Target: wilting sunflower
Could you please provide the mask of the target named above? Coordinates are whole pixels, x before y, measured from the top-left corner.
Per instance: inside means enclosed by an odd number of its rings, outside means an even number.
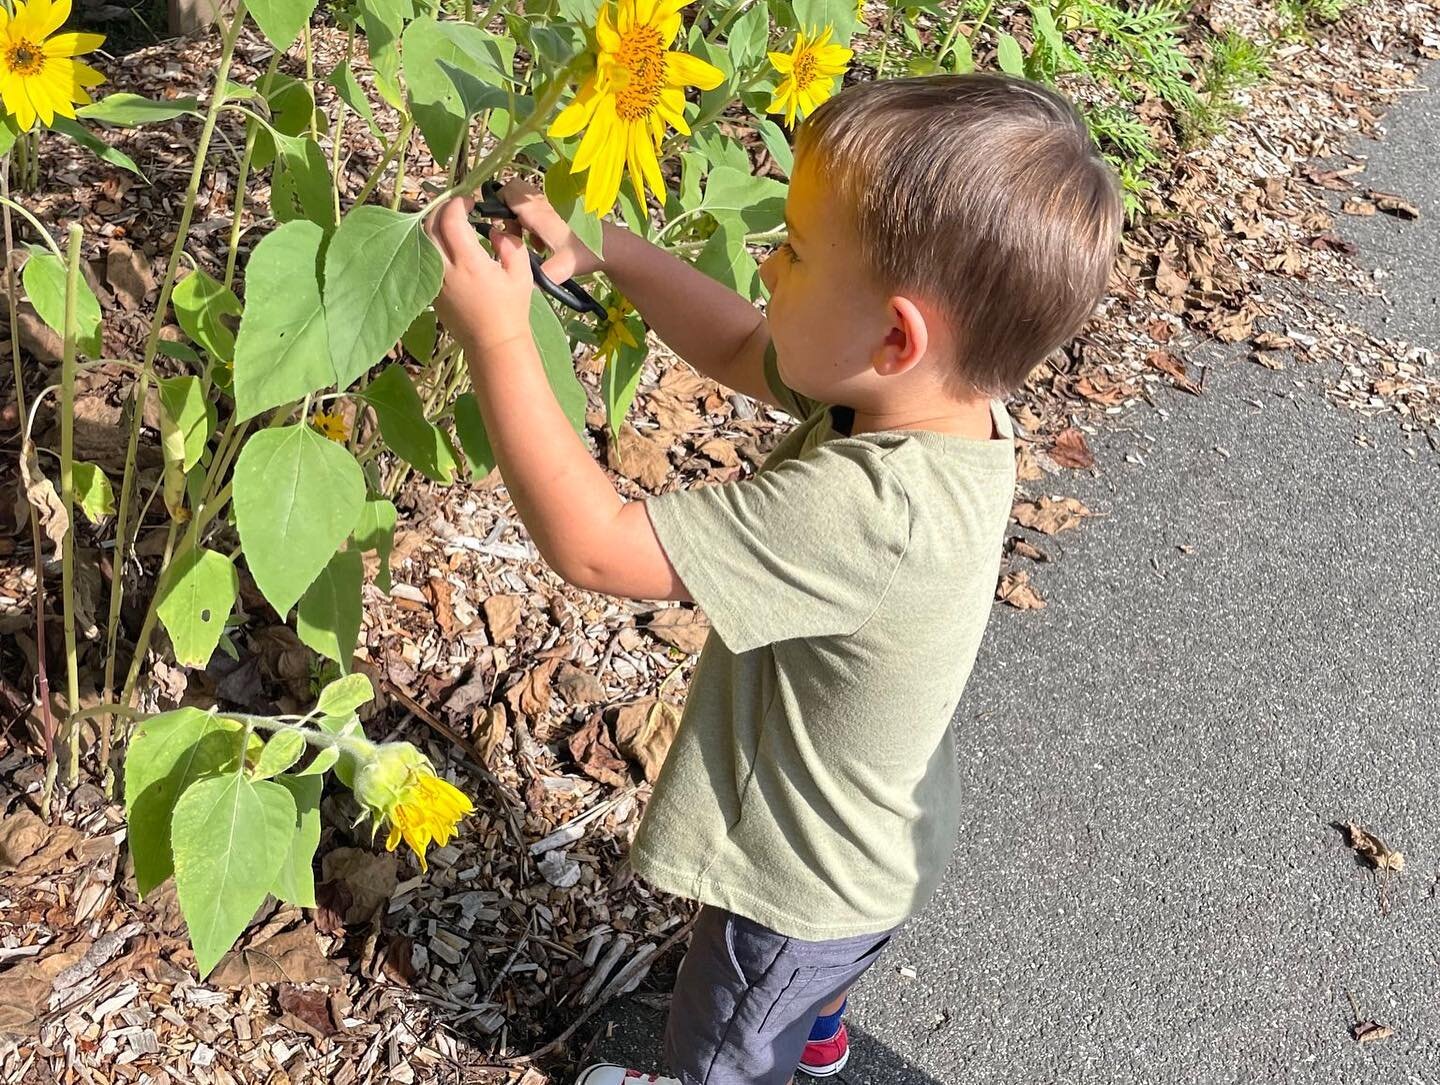
[[[430,762],[411,743],[395,742],[373,746],[355,771],[353,791],[357,800],[373,820],[375,828],[388,822],[387,850],[393,851],[402,840],[415,852],[423,871],[427,869],[426,850],[431,841],[443,847],[455,834],[459,821],[475,808],[464,793],[436,775]]]
[[[13,16],[0,5],[0,100],[22,130],[30,130],[37,117],[48,127],[57,115],[72,119],[76,116],[74,106],[92,101],[85,88],[98,85],[105,80],[101,73],[73,58],[101,46],[104,35],[74,32],[56,33],[71,14],[71,0],[14,0]]]
[[[787,127],[794,128],[797,116],[806,116],[832,95],[837,77],[843,74],[853,53],[848,47],[829,43],[835,30],[829,26],[808,36],[803,30],[797,33],[791,53],[770,52],[768,56],[775,68],[783,77],[773,94],[766,112],[783,113]]]
[[[348,435],[343,417],[337,412],[316,411],[311,418],[311,425],[320,433],[333,442],[342,443],[347,439]]]
[[[679,13],[691,0],[616,0],[601,7],[594,30],[597,48],[596,71],[584,81],[575,99],[555,118],[548,134],[561,139],[585,130],[572,167],[572,173],[588,172],[585,191],[585,208],[599,215],[613,207],[626,167],[642,205],[646,185],[659,196],[666,190],[657,157],[667,125],[688,136],[690,130],[684,118],[685,88],[692,85],[708,91],[723,81],[723,72],[697,57],[670,49],[682,25]]]
[[[606,366],[613,365],[622,345],[638,348],[640,344],[624,320],[635,309],[625,298],[620,298],[615,305],[606,307],[608,320],[596,352]]]

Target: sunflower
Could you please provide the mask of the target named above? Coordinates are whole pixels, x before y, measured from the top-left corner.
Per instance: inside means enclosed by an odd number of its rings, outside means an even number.
[[[802,29],[797,34],[790,54],[774,52],[767,54],[775,68],[783,77],[773,94],[767,113],[784,113],[787,127],[794,128],[796,117],[808,115],[833,93],[836,77],[843,74],[853,53],[848,47],[829,43],[834,31],[831,25],[807,35]]]
[[[354,795],[378,828],[383,821],[390,825],[385,847],[392,852],[402,840],[415,852],[422,870],[428,870],[425,853],[431,841],[443,847],[455,834],[459,821],[474,810],[473,804],[463,792],[436,775],[430,761],[410,743],[393,741],[368,748],[354,776]]]
[[[70,16],[71,0],[14,0],[13,16],[0,5],[0,100],[22,130],[29,130],[38,117],[48,128],[57,116],[75,119],[74,104],[88,104],[92,100],[85,89],[104,82],[102,74],[73,57],[100,47],[105,36],[86,32],[55,33]]]
[[[346,441],[348,434],[344,420],[339,412],[316,411],[311,418],[311,425],[320,433],[333,442],[342,443]]]
[[[638,348],[640,344],[624,319],[635,310],[625,298],[620,298],[616,305],[606,307],[607,315],[607,322],[596,353],[606,366],[613,365],[622,345]]]
[[[572,166],[572,173],[587,172],[584,207],[593,213],[604,214],[614,205],[626,166],[637,195],[643,205],[646,186],[662,197],[665,189],[657,158],[667,125],[688,136],[690,130],[684,118],[685,88],[692,85],[708,91],[719,85],[724,77],[720,70],[697,57],[670,49],[682,25],[679,13],[691,0],[614,0],[600,8],[594,30],[597,48],[595,72],[584,81],[575,99],[555,118],[548,134],[559,139],[585,131]]]

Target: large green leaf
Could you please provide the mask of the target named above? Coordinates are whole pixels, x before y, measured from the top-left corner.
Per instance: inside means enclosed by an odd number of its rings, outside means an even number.
[[[215,357],[226,362],[234,362],[235,336],[225,318],[238,319],[242,314],[242,307],[232,291],[199,268],[177,283],[172,292],[171,301],[178,321],[187,334]]]
[[[356,78],[347,59],[334,69],[325,81],[335,89],[342,100],[364,120],[374,136],[381,138],[382,132],[375,118],[373,109],[363,89]]]
[[[784,209],[787,186],[771,178],[757,177],[726,165],[718,165],[711,170],[707,178],[700,208],[709,212],[732,211],[737,213],[749,231],[758,232],[779,228],[784,223]]]
[[[112,515],[116,512],[113,490],[108,479],[97,465],[77,460],[72,466],[72,479],[76,498],[80,503],[81,509],[92,523],[104,517]]]
[[[769,29],[769,10],[765,3],[755,3],[731,25],[727,40],[731,63],[738,72],[765,58]]]
[[[313,862],[321,831],[319,805],[324,779],[318,774],[293,774],[276,777],[275,782],[283,786],[290,792],[296,807],[296,825],[271,890],[276,897],[298,907],[315,907]],[[339,756],[331,746],[320,753],[329,753],[332,759]]]
[[[308,135],[313,120],[318,131],[324,131],[328,124],[325,112],[317,108],[312,89],[304,80],[275,71],[257,81],[256,88],[262,95],[270,114],[270,127],[258,126],[252,156],[252,170],[259,170],[271,165],[277,156],[277,149],[270,128],[286,136]]]
[[[400,65],[399,42],[405,21],[413,16],[412,0],[359,0],[360,19],[367,39],[367,49],[375,74],[377,90],[392,107],[402,110],[404,103],[398,79]]]
[[[571,344],[562,324],[542,294],[534,290],[530,297],[530,320],[531,328],[550,386],[567,418],[578,433],[583,433],[585,424],[586,392],[575,373]]]
[[[325,716],[347,715],[373,700],[375,695],[373,685],[368,676],[363,673],[354,673],[342,677],[331,682],[322,690],[318,699],[315,711]]]
[[[319,261],[325,235],[321,227],[306,220],[287,223],[264,237],[256,247],[246,268],[246,303],[235,346],[234,387],[237,420],[243,421],[265,410],[301,398],[334,382],[319,277]]]
[[[696,259],[695,266],[708,275],[745,297],[753,299],[759,294],[758,266],[745,245],[746,230],[743,221],[734,212],[722,212],[716,215],[717,228],[707,240]]]
[[[493,451],[477,401],[472,393],[463,393],[455,402],[453,415],[456,436],[466,460],[468,470],[475,479],[483,478],[495,469],[496,463]]]
[[[437,296],[443,277],[443,263],[431,240],[423,233],[421,217],[367,204],[351,211],[338,226],[325,252],[324,316],[334,377],[342,390],[385,356],[424,308]]]
[[[426,309],[420,313],[401,337],[401,343],[412,358],[422,363],[430,362],[438,335],[437,317],[433,309]]]
[[[423,404],[403,366],[390,365],[370,383],[360,395],[375,408],[382,435],[388,448],[432,480],[445,483],[452,482],[459,465],[447,436],[425,418]]]
[[[388,593],[391,586],[389,562],[394,540],[394,532],[397,521],[397,510],[389,500],[383,498],[367,497],[352,536],[356,547],[361,551],[374,550],[379,560],[379,567],[376,577],[376,586]],[[326,710],[328,714],[333,714],[333,710]]]
[[[336,221],[332,178],[329,165],[319,144],[310,137],[281,136],[272,137],[277,143],[278,155],[271,192],[272,214],[281,223],[305,218],[328,231],[334,228]]]
[[[186,922],[200,975],[207,975],[239,937],[266,897],[285,858],[297,823],[296,803],[289,789],[270,780],[252,781],[242,771],[204,778],[190,785],[177,801],[171,821],[177,899]]]
[[[148,183],[148,179],[129,156],[103,142],[74,120],[57,115],[53,119],[50,128],[72,139],[104,161],[132,172]]]
[[[31,243],[28,256],[22,272],[22,281],[29,300],[42,320],[56,333],[63,336],[66,283],[66,268],[60,259],[48,249]],[[80,351],[92,359],[101,356],[100,305],[83,274],[77,281],[76,311],[78,332],[77,344]]]
[[[413,116],[438,164],[446,166],[456,151],[468,117],[485,106],[485,86],[501,88],[509,81],[513,68],[515,45],[513,40],[496,37],[477,26],[462,22],[420,18],[411,23],[403,32],[402,47],[406,83]],[[468,78],[455,79],[454,71]]]
[[[204,549],[193,548],[176,558],[164,576],[158,593],[157,614],[170,637],[177,661],[185,666],[202,667],[207,665],[217,646],[238,593],[238,574],[232,561],[224,555]]]
[[[240,724],[188,706],[141,721],[128,743],[124,763],[124,785],[129,847],[133,858],[137,887],[143,898],[172,873],[171,814],[181,791],[200,776],[229,770],[238,763]]]
[[[77,118],[118,126],[132,126],[160,122],[184,115],[200,116],[196,98],[180,98],[163,101],[158,101],[128,92],[117,92],[76,109]]]
[[[202,382],[197,376],[181,376],[162,379],[157,382],[160,413],[162,448],[164,459],[162,496],[172,516],[179,516],[186,494],[186,475],[200,460],[205,451],[216,417],[215,405],[206,399]]]
[[[359,550],[345,550],[335,554],[301,598],[297,615],[296,630],[301,640],[316,652],[339,663],[344,670],[350,670],[362,619],[362,603],[363,563]]]
[[[250,437],[237,459],[233,475],[233,498],[236,524],[248,566],[261,592],[283,617],[306,591],[356,525],[365,497],[363,474],[354,457],[343,447],[330,441],[304,423],[265,430]]]
[[[794,0],[793,6],[797,24],[808,31],[834,27],[833,44],[847,45],[857,25],[857,6],[854,0]]]
[[[292,44],[310,18],[317,5],[317,0],[248,0],[247,7],[255,21],[273,45],[282,50]]]
[[[633,401],[648,353],[642,328],[635,337],[641,346],[635,347],[622,343],[614,356],[608,363],[602,376],[602,393],[606,404],[607,421],[612,437],[618,442],[620,426]]]

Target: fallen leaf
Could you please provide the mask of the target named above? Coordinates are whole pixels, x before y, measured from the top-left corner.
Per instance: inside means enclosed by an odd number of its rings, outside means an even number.
[[[1390,1038],[1395,1034],[1391,1027],[1372,1021],[1363,1021],[1352,1025],[1350,1031],[1353,1039],[1362,1044]]]
[[[1053,535],[1079,526],[1085,516],[1093,515],[1081,501],[1072,497],[1056,498],[1042,496],[1035,501],[1019,501],[1014,504],[1011,515],[1017,523],[1047,535]]]
[[[495,704],[488,707],[479,725],[476,746],[477,752],[482,762],[488,763],[493,752],[503,739],[508,729],[508,721],[505,704]]]
[[[453,638],[457,630],[456,621],[451,603],[451,586],[443,577],[431,577],[428,583],[429,594],[433,604],[436,621],[440,627],[442,635],[447,639]]]
[[[1168,351],[1156,350],[1147,353],[1146,358],[1147,364],[1171,377],[1180,389],[1193,395],[1201,395],[1200,389],[1186,374],[1184,363]]]
[[[1062,466],[1077,469],[1087,469],[1094,466],[1094,457],[1087,445],[1083,431],[1075,427],[1071,426],[1056,436],[1049,450],[1049,454],[1054,461]]]
[[[279,991],[278,1002],[283,1014],[281,1022],[292,1027],[298,1026],[317,1040],[323,1040],[339,1031],[331,1016],[328,996],[324,991],[300,988],[290,984],[283,984]]]
[[[1272,371],[1279,371],[1285,369],[1284,355],[1281,351],[1254,351],[1251,358],[1257,363]]]
[[[713,437],[698,445],[696,451],[720,465],[729,467],[738,466],[740,462],[738,454],[733,443],[720,437]]]
[[[20,346],[41,363],[50,364],[60,363],[63,355],[63,338],[46,324],[30,304],[26,302],[21,304],[17,311]]]
[[[1009,540],[1011,553],[1039,562],[1048,562],[1052,560],[1049,554],[1040,549],[1024,538],[1019,536],[1014,536]]]
[[[1215,334],[1222,342],[1231,343],[1247,339],[1253,334],[1256,313],[1247,309],[1241,310],[1223,315],[1216,321],[1212,322]]]
[[[714,383],[686,364],[680,364],[667,368],[657,386],[678,399],[698,399],[708,394],[715,387]]]
[[[1029,573],[1025,570],[1004,573],[999,579],[996,592],[997,599],[1017,609],[1045,609],[1046,603],[1030,583]]]
[[[1378,212],[1375,204],[1363,199],[1348,199],[1342,203],[1340,209],[1342,213],[1359,217],[1368,217],[1373,216]]]
[[[0,973],[0,1037],[13,1036],[23,1038],[33,1036],[37,1031],[40,1017],[46,1013],[57,975],[79,963],[89,948],[89,944],[82,942],[59,949],[37,959],[24,960]]]
[[[1172,262],[1168,254],[1162,252],[1157,256],[1156,281],[1156,288],[1162,295],[1174,298],[1183,297],[1190,287],[1189,277],[1178,269]]]
[[[656,420],[655,440],[665,448],[676,439],[684,437],[700,427],[702,419],[693,405],[693,397],[679,397],[662,390],[651,394],[646,401],[646,409]]]
[[[669,749],[674,739],[681,717],[680,712],[668,702],[653,697],[621,707],[616,714],[615,727],[616,743],[621,752],[640,764],[647,780],[653,783],[658,777]]]
[[[568,748],[577,765],[585,774],[598,781],[613,787],[626,787],[630,783],[627,764],[621,756],[604,723],[604,710],[596,710],[582,727],[569,738]]]
[[[1420,210],[1414,203],[1395,193],[1381,191],[1371,189],[1368,194],[1378,210],[1406,220],[1414,220],[1420,218]]]
[[[1398,873],[1404,869],[1404,856],[1402,852],[1392,850],[1373,833],[1356,823],[1350,822],[1343,822],[1333,825],[1347,834],[1349,846],[1363,859],[1376,869],[1389,869]]]
[[[554,679],[554,686],[564,701],[571,706],[589,704],[605,700],[607,695],[603,684],[591,673],[566,662],[561,662]]]
[[[521,608],[521,597],[514,595],[495,595],[487,598],[482,605],[492,644],[501,644],[513,638],[516,634]]]
[[[1339,252],[1345,255],[1353,255],[1358,252],[1358,246],[1351,242],[1332,233],[1322,233],[1312,238],[1307,244],[1310,249],[1318,251],[1330,251]]]
[[[345,935],[345,918],[353,902],[349,890],[342,880],[317,883],[315,891],[317,905],[314,914],[316,929],[321,933],[331,935]]]
[[[326,958],[320,949],[315,928],[309,924],[274,935],[255,945],[228,953],[206,980],[209,984],[223,988],[243,987],[254,984],[311,983],[327,986],[339,986],[345,983],[344,972],[337,963]]]
[[[1045,473],[1038,462],[1034,451],[1029,442],[1017,440],[1017,450],[1016,473],[1017,481],[1023,482],[1036,480],[1044,477]]]
[[[12,869],[38,851],[50,833],[49,827],[31,810],[22,807],[14,813],[0,820],[0,870]]]
[[[106,278],[117,298],[126,309],[134,310],[139,308],[155,284],[148,258],[134,250],[123,241],[112,240],[106,257]]]
[[[551,679],[560,661],[552,659],[545,661],[525,674],[525,676],[506,690],[504,698],[514,712],[528,716],[536,716],[548,708],[551,695]]]
[[[322,859],[322,878],[324,882],[342,882],[349,893],[351,902],[344,916],[346,924],[363,923],[371,918],[390,898],[398,884],[397,859],[393,853],[378,853],[359,848],[340,848],[325,853]]]
[[[649,490],[658,490],[665,482],[671,469],[666,445],[642,435],[627,423],[621,427],[617,441],[611,441],[606,456],[610,467]]]
[[[710,623],[700,610],[682,607],[673,607],[654,612],[644,629],[653,636],[687,654],[694,655],[701,651],[710,631]]]

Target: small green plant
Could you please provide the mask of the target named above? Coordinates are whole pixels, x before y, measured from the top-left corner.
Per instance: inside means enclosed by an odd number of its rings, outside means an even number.
[[[1336,22],[1351,5],[1354,0],[1279,0],[1277,7],[1286,23],[1284,36],[1292,40],[1308,40],[1310,27]]]
[[[1236,31],[1230,30],[1210,40],[1209,57],[1201,71],[1199,106],[1181,122],[1185,139],[1188,144],[1218,134],[1239,109],[1236,97],[1238,93],[1262,81],[1269,74],[1269,44],[1254,42]]]

